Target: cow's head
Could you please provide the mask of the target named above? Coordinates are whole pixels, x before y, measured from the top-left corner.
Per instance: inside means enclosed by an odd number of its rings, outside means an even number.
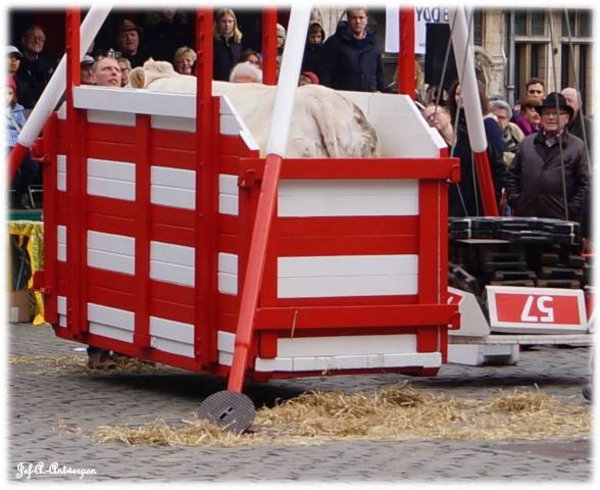
[[[144,63],[143,67],[136,67],[130,72],[129,79],[130,86],[133,88],[145,88],[154,81],[163,78],[182,76],[175,71],[171,63],[164,61],[156,61],[151,58]]]

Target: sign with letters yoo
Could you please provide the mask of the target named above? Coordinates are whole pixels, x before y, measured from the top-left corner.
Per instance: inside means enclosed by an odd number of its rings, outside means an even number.
[[[587,319],[585,308],[584,294],[582,290],[547,288],[534,288],[495,286],[487,286],[487,294],[491,328],[492,332],[513,333],[531,333],[568,334],[585,333],[587,329]]]

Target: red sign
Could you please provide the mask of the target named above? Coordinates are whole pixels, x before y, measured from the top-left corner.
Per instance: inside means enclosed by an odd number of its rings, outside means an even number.
[[[496,305],[498,316],[498,321],[502,322],[521,323],[539,323],[550,324],[554,323],[578,325],[582,322],[578,310],[578,301],[577,297],[569,296],[553,296],[541,294],[496,294]]]
[[[490,311],[490,321],[492,328],[497,327],[524,328],[533,327],[537,329],[551,329],[555,328],[572,329],[587,329],[587,322],[583,294],[581,290],[505,287],[494,287],[488,286],[488,300]]]

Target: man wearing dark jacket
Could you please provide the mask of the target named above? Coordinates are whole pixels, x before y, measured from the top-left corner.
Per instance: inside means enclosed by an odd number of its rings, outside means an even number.
[[[522,141],[508,172],[505,185],[508,195],[508,201],[518,216],[534,216],[579,221],[589,182],[589,168],[585,146],[582,140],[570,134],[566,129],[574,112],[560,93],[555,92],[548,95],[541,105],[536,107],[542,118],[543,130],[528,136]]]
[[[347,12],[348,24],[342,27],[326,41],[323,50],[321,77],[321,83],[334,89],[343,90],[371,92],[382,91],[385,87],[381,48],[374,34],[367,30],[368,16],[365,8],[348,8]]]

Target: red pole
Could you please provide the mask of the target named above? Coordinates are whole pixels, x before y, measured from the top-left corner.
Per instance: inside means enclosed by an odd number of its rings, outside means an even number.
[[[486,216],[497,216],[499,215],[495,191],[488,157],[487,151],[481,152],[474,152],[477,182],[481,193],[481,197],[484,214]]]
[[[277,85],[276,66],[277,46],[276,39],[277,10],[273,8],[263,9],[262,20],[263,27],[262,30],[262,59],[263,83],[270,85]]]
[[[8,174],[9,182],[13,179],[17,172],[23,160],[29,149],[17,142],[15,146],[12,149],[9,155],[8,160],[9,176]]]
[[[274,154],[269,154],[266,158],[264,172],[252,234],[246,273],[242,290],[239,315],[236,330],[236,337],[232,365],[228,381],[228,390],[238,392],[242,390],[244,377],[253,330],[256,310],[263,277],[266,255],[267,244],[275,209],[278,184],[282,160],[281,156]]]
[[[196,287],[195,310],[195,318],[196,322],[194,342],[195,346],[195,358],[205,364],[209,362],[209,358],[217,329],[216,305],[217,275],[217,236],[218,162],[213,152],[215,147],[214,142],[216,132],[213,120],[212,86],[213,66],[213,12],[210,8],[197,11],[196,26],[197,74],[196,123],[196,211],[195,215],[196,233],[195,283]]]
[[[416,95],[415,76],[415,60],[414,47],[415,39],[414,24],[415,20],[414,15],[414,7],[405,7],[400,9],[400,20],[399,18],[400,30],[399,50],[398,59],[398,73],[397,77],[398,83],[398,93],[405,94],[415,99]]]

